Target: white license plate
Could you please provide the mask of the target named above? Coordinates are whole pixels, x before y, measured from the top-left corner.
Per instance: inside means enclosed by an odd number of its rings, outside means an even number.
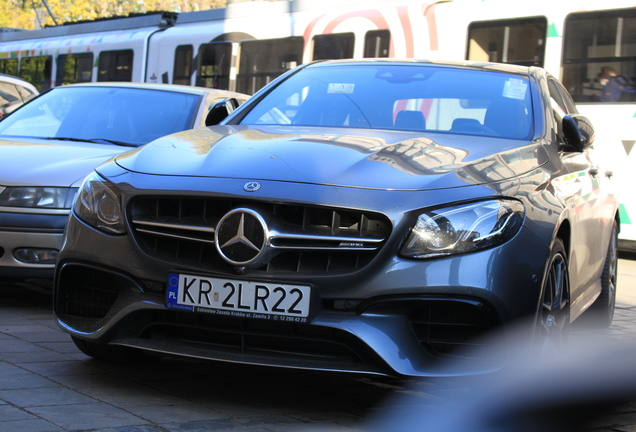
[[[204,277],[195,275],[169,273],[166,301],[167,308],[196,312],[204,312],[222,315],[251,318],[271,319],[285,321],[306,322],[310,311],[311,287],[302,285],[278,284],[279,283]]]

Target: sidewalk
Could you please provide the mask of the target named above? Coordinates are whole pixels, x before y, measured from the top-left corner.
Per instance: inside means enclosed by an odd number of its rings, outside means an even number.
[[[46,290],[25,290],[15,286],[5,288],[0,300],[0,432],[24,431],[37,432],[87,431],[96,432],[200,432],[208,431],[281,432],[368,432],[366,421],[380,406],[390,411],[406,404],[423,404],[434,410],[466,393],[465,389],[454,379],[404,380],[364,376],[264,368],[182,359],[169,359],[141,368],[135,365],[110,365],[94,361],[79,352],[66,334],[57,327],[52,316],[50,292]],[[636,340],[636,261],[620,259],[618,270],[617,305],[613,325],[608,329],[592,331],[603,338],[625,343]],[[596,432],[636,432],[636,401],[615,407],[586,430]],[[579,330],[571,335],[571,341],[581,343],[588,332]]]
[[[636,260],[619,259],[618,268],[617,304],[636,306]]]

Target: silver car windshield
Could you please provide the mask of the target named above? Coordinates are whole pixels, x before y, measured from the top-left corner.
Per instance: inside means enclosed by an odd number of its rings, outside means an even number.
[[[526,76],[489,71],[416,65],[318,65],[306,68],[291,76],[268,94],[242,119],[241,124],[254,125],[291,125],[405,130],[490,136],[517,139],[530,139],[532,132],[532,104],[529,82]]]
[[[97,142],[108,142],[134,146],[142,145],[162,136],[190,128],[198,105],[199,96],[193,94],[133,88],[95,87],[81,86],[83,87],[58,87],[44,94],[22,107],[0,122],[0,136],[29,137]]]

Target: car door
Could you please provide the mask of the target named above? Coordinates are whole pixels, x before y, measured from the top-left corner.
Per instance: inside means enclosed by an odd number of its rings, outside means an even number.
[[[608,244],[610,228],[608,224],[613,221],[613,214],[604,214],[605,201],[607,201],[606,184],[609,180],[610,173],[604,170],[596,153],[597,151],[593,145],[582,152],[561,152],[562,160],[570,173],[572,192],[572,196],[569,204],[572,224],[571,231],[570,265],[571,271],[571,295],[573,312],[583,307],[597,292],[586,292],[587,288],[600,278]],[[577,110],[570,96],[558,81],[550,76],[548,85],[557,122],[560,126],[564,115],[578,114]],[[563,141],[562,131],[559,127],[559,140]]]

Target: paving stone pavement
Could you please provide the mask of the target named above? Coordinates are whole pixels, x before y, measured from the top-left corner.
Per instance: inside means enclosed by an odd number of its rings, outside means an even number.
[[[97,362],[82,354],[57,326],[52,316],[50,291],[41,285],[0,284],[0,432],[24,431],[37,432],[80,431],[111,432],[189,432],[217,431],[282,432],[330,432],[367,430],[368,422],[378,411],[411,404],[434,408],[466,392],[464,385],[452,378],[413,380],[244,366],[183,359],[164,359],[150,366],[114,365]],[[636,401],[615,407],[589,427],[596,432],[636,432]],[[622,303],[617,306],[613,326],[599,332],[603,337],[622,341],[636,339],[636,305]],[[574,329],[572,340],[590,331]]]

